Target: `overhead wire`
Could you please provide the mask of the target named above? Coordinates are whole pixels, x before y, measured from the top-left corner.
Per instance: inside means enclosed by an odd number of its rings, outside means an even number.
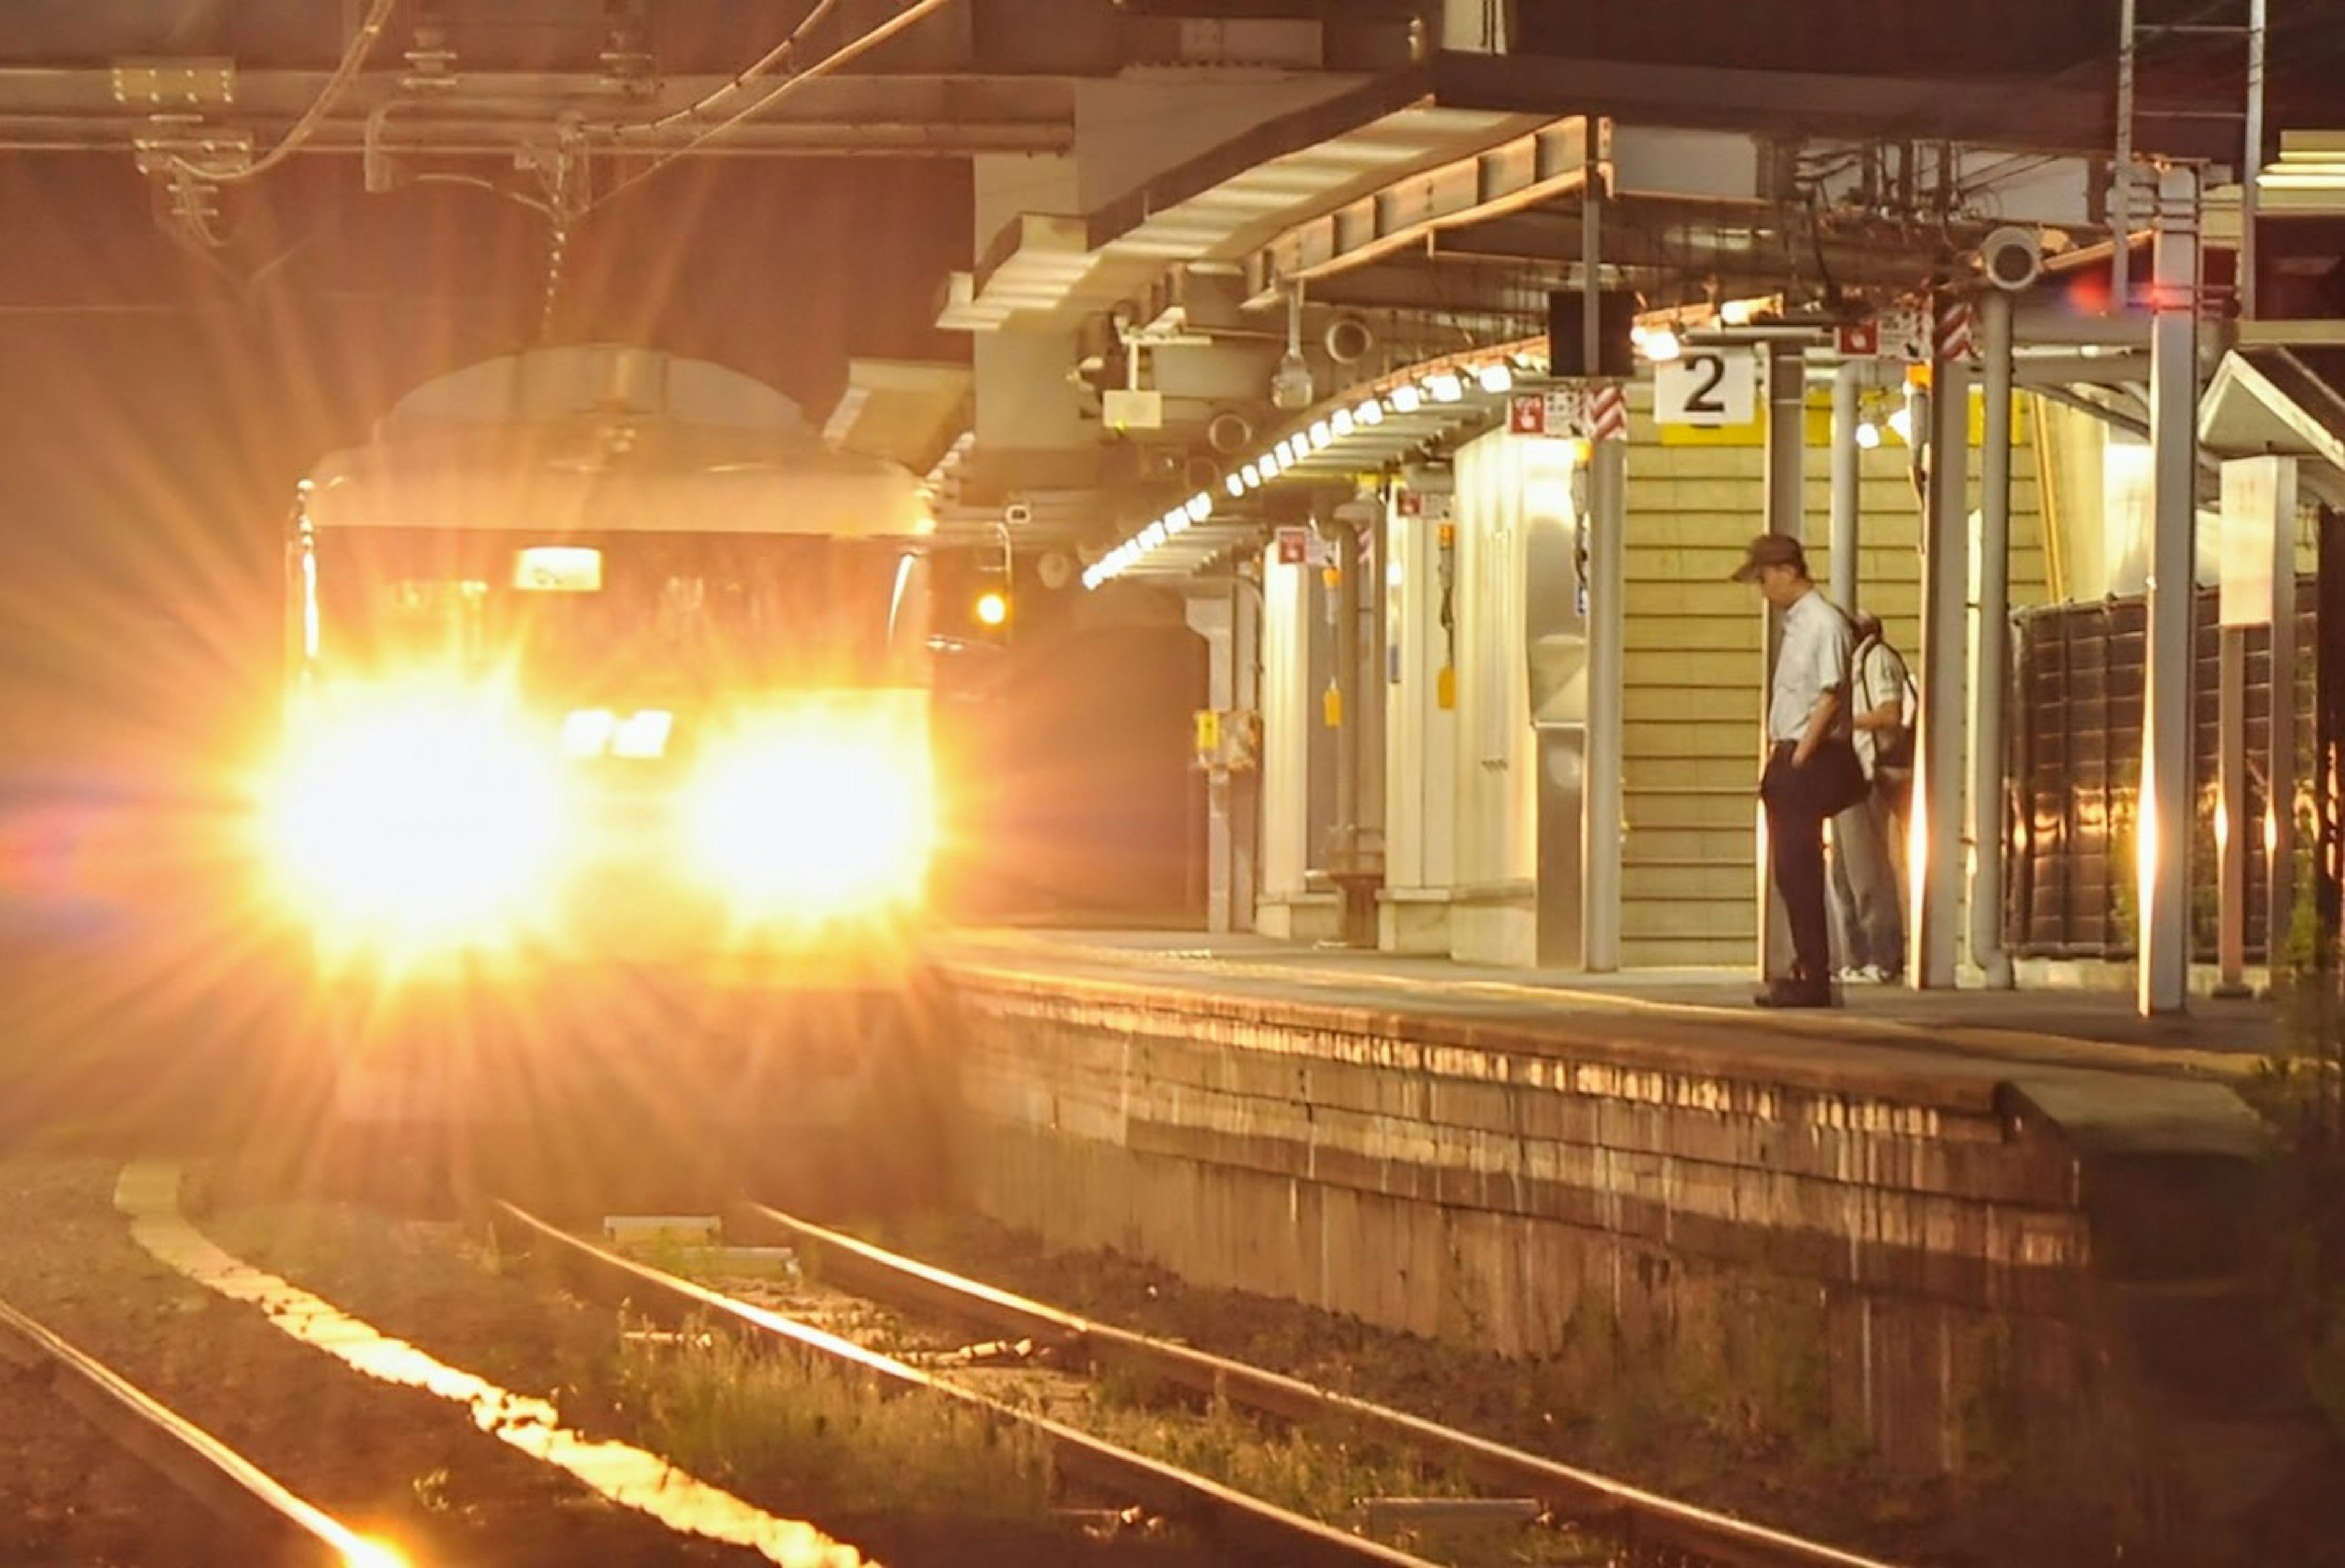
[[[361,70],[388,22],[398,0],[375,0],[339,62],[310,107],[266,155],[239,168],[208,167],[175,154],[171,161],[174,171],[187,177],[218,184],[237,183],[257,177],[288,158],[307,141]]]
[[[656,133],[685,120],[696,119],[728,96],[736,93],[787,59],[802,40],[835,9],[839,0],[818,0],[781,42],[724,84],[694,103],[649,121],[616,126],[619,135]]]
[[[756,99],[612,187],[581,210],[581,218],[744,122],[770,108],[803,84],[838,70],[954,0],[912,0],[905,8],[827,56],[789,75]],[[815,13],[766,57],[771,60],[786,54],[795,40],[827,5],[818,5]]]

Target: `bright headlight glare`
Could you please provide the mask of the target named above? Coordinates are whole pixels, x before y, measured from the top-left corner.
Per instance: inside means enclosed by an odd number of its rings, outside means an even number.
[[[747,918],[807,923],[912,901],[921,891],[933,845],[933,785],[925,727],[884,710],[848,714],[814,708],[746,730],[717,749],[698,782],[688,819],[697,863],[710,880],[726,890]]]
[[[268,814],[269,845],[281,887],[305,915],[334,936],[407,941],[482,937],[508,928],[537,890],[560,836],[558,778],[549,738],[532,737],[507,712],[468,693],[386,695],[349,702],[310,715],[276,782]]]

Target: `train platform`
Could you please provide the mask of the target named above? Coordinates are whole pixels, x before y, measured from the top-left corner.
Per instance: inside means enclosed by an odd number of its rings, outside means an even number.
[[[1065,1246],[1112,1248],[1201,1282],[1285,1297],[1407,1331],[1574,1366],[1589,1399],[1747,1408],[1788,1379],[1816,1401],[1811,1438],[1877,1454],[1896,1469],[1952,1477],[2035,1444],[2059,1487],[2107,1502],[2154,1492],[2212,1524],[2249,1506],[2246,1493],[2192,1458],[2246,1440],[2294,1457],[2312,1440],[2294,1374],[2272,1354],[2258,1238],[2266,1228],[2276,1128],[2252,1106],[2292,1027],[2278,1003],[2204,997],[2185,1017],[2142,1018],[2117,991],[1916,991],[1852,985],[1840,1009],[1786,1013],[1753,1007],[1750,976],[1712,971],[1585,976],[1197,932],[1017,928],[959,930],[931,952],[949,1019],[960,1193],[978,1209]]]
[[[1886,1096],[1902,1101],[1980,1108],[2003,1086],[2020,1088],[2077,1134],[2150,1133],[2163,1146],[2178,1140],[2246,1155],[2257,1140],[2253,1119],[2234,1095],[2161,1088],[2178,1080],[2215,1088],[2249,1081],[2290,1044],[2285,1011],[2272,1000],[2196,996],[2185,1016],[2141,1017],[2128,991],[2079,988],[1914,990],[1901,986],[1849,984],[1835,1009],[1770,1010],[1753,1007],[1754,978],[1728,970],[1650,969],[1606,976],[1463,964],[1441,958],[1191,931],[999,927],[959,932],[938,950],[948,969],[1122,987],[1228,1008],[1254,1006],[1375,1023],[1375,1032],[1598,1054],[1611,1064],[1716,1071]]]

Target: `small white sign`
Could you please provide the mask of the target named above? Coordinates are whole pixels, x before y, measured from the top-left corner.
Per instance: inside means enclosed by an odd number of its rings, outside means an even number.
[[[1934,323],[1927,309],[1912,306],[1896,306],[1883,310],[1877,318],[1877,354],[1884,359],[1917,364],[1927,364],[1933,359]]]
[[[2241,628],[2270,624],[2278,606],[2276,590],[2281,572],[2282,540],[2292,549],[2294,538],[2294,490],[2283,467],[2292,460],[2265,456],[2224,460],[2220,466],[2220,527],[2218,620],[2221,626]]]
[[[1655,364],[1654,417],[1657,423],[1720,428],[1751,424],[1756,418],[1756,366],[1753,355],[1745,348],[1690,349],[1677,359]]]

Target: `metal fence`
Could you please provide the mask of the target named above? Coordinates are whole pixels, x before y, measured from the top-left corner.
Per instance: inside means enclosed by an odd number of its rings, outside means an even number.
[[[2005,764],[2008,860],[2004,933],[2015,956],[2123,959],[2134,956],[2137,914],[2133,861],[2144,713],[2145,603],[2137,597],[2029,610],[2016,616],[2010,751]],[[2198,599],[2194,683],[2195,766],[2191,940],[2196,960],[2216,958],[2218,856],[2214,828],[2218,759],[2219,633],[2215,594],[2204,592]],[[2247,632],[2247,748],[2250,764],[2244,823],[2264,819],[2271,703],[2269,628]],[[2297,583],[2298,692],[2289,710],[2298,726],[2299,779],[2315,775],[2316,582],[2305,577]],[[2268,953],[2265,857],[2258,834],[2248,854],[2247,958],[2260,963]],[[2306,784],[2296,801],[2300,823],[2315,792]]]

